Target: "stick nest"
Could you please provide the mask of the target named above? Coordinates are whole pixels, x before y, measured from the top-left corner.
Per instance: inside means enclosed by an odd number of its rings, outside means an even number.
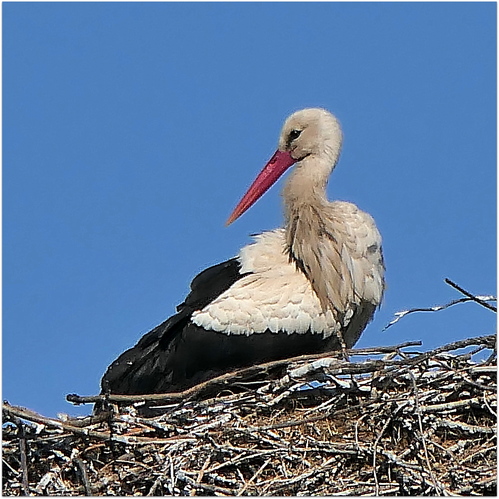
[[[20,407],[4,404],[3,463],[3,495],[279,495],[496,495],[496,375],[495,336],[487,336],[460,341],[428,352],[417,352],[412,344],[349,351],[349,362],[336,353],[269,363],[221,376],[180,394],[141,397],[105,396],[87,397],[67,396],[72,403],[101,403],[101,413],[85,418],[48,418]]]

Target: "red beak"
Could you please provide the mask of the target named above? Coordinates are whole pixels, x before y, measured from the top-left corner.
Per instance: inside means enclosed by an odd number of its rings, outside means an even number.
[[[289,152],[277,150],[272,157],[259,174],[227,220],[226,225],[229,225],[242,215],[246,211],[276,182],[285,171],[297,161],[293,158]]]

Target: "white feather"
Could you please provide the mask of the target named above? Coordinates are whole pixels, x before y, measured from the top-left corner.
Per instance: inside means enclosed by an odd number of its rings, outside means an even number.
[[[290,263],[285,251],[285,233],[280,229],[260,234],[255,237],[255,242],[243,248],[238,257],[241,263],[241,273],[252,273],[239,280],[212,302],[202,309],[193,313],[192,320],[197,326],[229,334],[262,333],[269,329],[273,332],[282,331],[301,334],[309,331],[326,336],[339,329],[340,325],[330,310],[323,313],[320,302],[304,274],[296,268],[295,263]]]

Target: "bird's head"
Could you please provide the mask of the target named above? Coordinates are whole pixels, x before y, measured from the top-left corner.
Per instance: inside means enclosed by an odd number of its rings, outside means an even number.
[[[226,226],[237,219],[259,199],[280,177],[291,166],[308,158],[315,158],[320,159],[322,164],[326,164],[327,174],[329,174],[338,159],[342,141],[342,132],[338,121],[333,115],[324,109],[318,108],[308,108],[296,112],[287,118],[284,124],[280,135],[278,149],[254,181],[227,221]]]
[[[331,113],[324,109],[318,108],[307,108],[294,113],[286,119],[282,129],[279,141],[279,151],[288,152],[296,161],[300,161],[308,156],[317,156],[329,159],[334,163],[337,159],[342,141],[342,133],[340,125],[338,121]]]

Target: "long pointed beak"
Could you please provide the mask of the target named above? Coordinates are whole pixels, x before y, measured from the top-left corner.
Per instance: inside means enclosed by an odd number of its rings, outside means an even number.
[[[256,178],[234,210],[226,222],[226,226],[230,225],[254,204],[280,177],[285,171],[297,161],[293,158],[289,152],[277,150]]]

